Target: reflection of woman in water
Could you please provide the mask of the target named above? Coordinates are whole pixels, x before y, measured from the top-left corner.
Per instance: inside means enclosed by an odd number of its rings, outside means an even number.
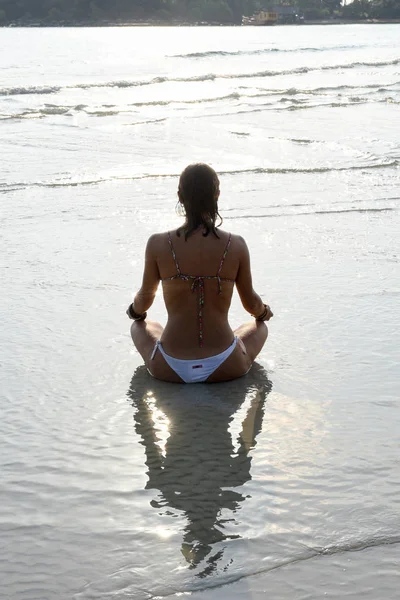
[[[249,453],[256,443],[256,437],[261,430],[265,401],[271,385],[263,368],[255,363],[249,377],[223,386],[210,386],[194,389],[190,387],[170,388],[161,382],[153,381],[149,383],[144,367],[139,367],[132,379],[128,395],[135,410],[135,428],[145,448],[148,479],[146,489],[159,490],[160,495],[152,500],[151,505],[159,511],[160,507],[170,514],[172,510],[186,517],[181,551],[191,568],[197,568],[204,559],[203,569],[196,574],[201,577],[211,574],[222,561],[224,550],[223,541],[240,537],[240,530],[237,520],[237,512],[246,497],[232,488],[239,488],[251,479],[250,471],[251,459]],[[235,416],[244,403],[246,408],[241,425],[235,426]]]
[[[173,382],[225,381],[237,378],[247,373],[267,339],[268,331],[266,323],[273,315],[269,306],[264,304],[258,294],[253,290],[248,249],[243,237],[220,230],[216,224],[218,216],[219,181],[216,172],[205,164],[195,164],[187,167],[180,176],[178,196],[185,218],[183,225],[177,231],[154,234],[149,238],[146,249],[144,272],[142,286],[127,311],[128,316],[134,320],[131,329],[132,338],[148,369],[155,378]],[[242,325],[233,332],[228,322],[228,313],[235,283],[244,308],[256,319]],[[160,279],[162,283],[168,319],[165,329],[158,323],[146,320],[147,310],[152,305]]]

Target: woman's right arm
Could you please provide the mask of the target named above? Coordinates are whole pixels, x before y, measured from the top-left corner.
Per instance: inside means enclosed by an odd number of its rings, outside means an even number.
[[[240,244],[239,268],[236,280],[236,286],[244,309],[252,315],[256,317],[263,314],[265,309],[264,304],[260,296],[255,292],[253,288],[251,271],[249,250],[245,241],[241,236],[237,236]]]

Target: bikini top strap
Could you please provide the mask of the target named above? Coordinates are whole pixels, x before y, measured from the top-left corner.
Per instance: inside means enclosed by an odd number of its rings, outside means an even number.
[[[179,275],[181,275],[181,273],[174,248],[172,242],[170,231],[168,231],[168,240],[171,251],[175,264],[178,276]]]
[[[217,273],[217,277],[219,278],[223,265],[229,249],[231,241],[231,233],[229,233],[229,236],[228,241],[224,250],[220,263]]]

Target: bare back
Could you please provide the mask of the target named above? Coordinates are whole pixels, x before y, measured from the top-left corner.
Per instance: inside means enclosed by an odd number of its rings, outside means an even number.
[[[263,307],[261,299],[253,290],[249,254],[246,243],[241,236],[218,230],[219,239],[211,233],[207,236],[202,235],[202,229],[198,229],[186,241],[184,235],[178,237],[175,232],[167,232],[151,235],[146,246],[145,266],[142,285],[135,299],[135,305],[151,306],[160,280],[162,281],[165,305],[168,313],[168,321],[160,339],[166,352],[172,356],[189,359],[208,357],[219,353],[226,349],[232,342],[234,334],[228,322],[228,313],[230,306],[235,283],[244,308],[252,314],[260,314]]]
[[[159,273],[162,280],[164,299],[168,314],[168,321],[162,336],[162,342],[165,349],[173,355],[189,358],[208,356],[219,353],[232,343],[233,333],[228,322],[228,313],[239,266],[239,259],[235,251],[235,244],[227,232],[219,231],[219,239],[212,234],[204,237],[200,229],[186,240],[182,234],[179,238],[173,231],[169,243],[167,234],[161,234],[158,258]]]

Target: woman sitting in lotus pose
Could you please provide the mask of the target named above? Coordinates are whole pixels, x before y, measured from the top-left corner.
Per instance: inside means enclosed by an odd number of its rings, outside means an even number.
[[[176,231],[155,234],[150,237],[147,244],[142,285],[126,313],[134,321],[131,328],[133,342],[143,359],[150,374],[156,378],[171,382],[220,382],[234,379],[246,375],[268,336],[267,322],[274,314],[253,289],[248,248],[241,236],[222,231],[216,224],[217,217],[222,221],[218,211],[219,179],[214,170],[206,164],[192,164],[182,172],[179,182],[178,196],[186,221]],[[255,318],[233,331],[228,323],[228,313],[235,283],[244,309]],[[147,311],[153,302],[160,279],[163,286],[163,292],[168,318],[165,328],[157,322],[147,320]]]

